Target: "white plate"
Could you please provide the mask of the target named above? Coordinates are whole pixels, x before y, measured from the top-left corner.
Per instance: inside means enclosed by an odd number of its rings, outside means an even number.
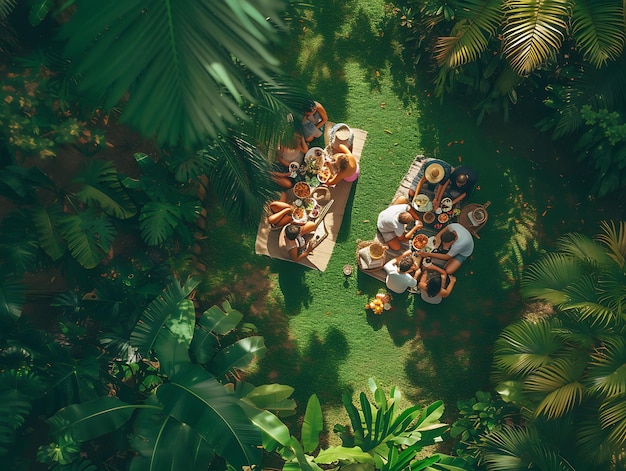
[[[453,206],[452,204],[452,200],[449,198],[443,198],[441,201],[441,209],[445,212],[447,212],[451,210]]]

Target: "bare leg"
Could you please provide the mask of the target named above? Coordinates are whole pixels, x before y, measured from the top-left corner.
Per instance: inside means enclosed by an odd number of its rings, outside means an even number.
[[[394,237],[394,238],[386,242],[386,245],[392,250],[396,251],[401,250],[401,244],[398,238],[396,237]]]
[[[409,202],[407,198],[405,196],[401,195],[400,194],[393,202],[392,200],[392,204],[408,204]]]
[[[454,258],[452,258],[447,262],[445,266],[445,270],[447,274],[451,274],[455,272],[461,265],[461,262]]]
[[[288,177],[276,176],[275,174],[271,174],[273,181],[283,188],[288,189],[292,188],[293,186],[293,181],[289,178]]]
[[[292,208],[289,206],[275,213],[268,216],[268,223],[277,226],[282,226],[292,221]],[[277,202],[271,203],[273,204]]]

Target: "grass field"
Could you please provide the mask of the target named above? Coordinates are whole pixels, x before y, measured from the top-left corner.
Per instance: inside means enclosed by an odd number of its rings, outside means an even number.
[[[387,391],[392,384],[400,388],[408,403],[426,404],[441,398],[447,406],[446,419],[454,421],[456,401],[488,387],[492,345],[500,330],[524,309],[516,290],[523,264],[566,231],[579,231],[603,217],[595,201],[580,196],[584,178],[573,166],[561,167],[561,150],[538,132],[523,116],[508,125],[497,116],[478,128],[462,103],[439,103],[430,96],[431,83],[399,68],[391,53],[398,48],[378,28],[384,13],[384,2],[378,0],[337,2],[322,0],[301,25],[300,43],[291,45],[287,65],[317,100],[324,104],[331,120],[368,131],[361,162],[361,176],[353,187],[335,250],[325,273],[254,255],[254,234],[239,234],[215,214],[211,215],[208,253],[210,300],[234,293],[234,303],[265,338],[269,353],[249,380],[255,384],[274,382],[292,385],[302,414],[309,394],[319,395],[329,431],[336,422],[348,423],[341,404],[341,392],[366,390],[370,376]],[[474,166],[479,172],[479,190],[471,197],[474,202],[491,201],[488,226],[482,231],[473,256],[458,272],[458,288],[439,306],[430,306],[408,294],[394,296],[393,309],[377,317],[363,306],[384,285],[358,271],[346,278],[341,269],[347,263],[355,264],[356,240],[373,238],[377,216],[389,203],[416,153]]]

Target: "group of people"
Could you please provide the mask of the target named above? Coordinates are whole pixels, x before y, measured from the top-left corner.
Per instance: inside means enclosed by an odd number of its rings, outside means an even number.
[[[470,232],[459,223],[449,223],[433,236],[435,250],[429,252],[408,250],[385,264],[386,284],[389,289],[397,293],[401,293],[408,289],[413,292],[419,290],[422,300],[432,304],[438,304],[450,294],[456,283],[454,274],[472,253],[474,248],[474,241]],[[438,210],[444,197],[451,198],[453,207],[469,197],[477,183],[477,172],[472,168],[465,165],[454,168],[446,162],[439,159],[426,159],[408,191],[408,198],[401,195],[387,208],[378,215],[377,228],[387,246],[394,251],[400,251],[403,244],[409,242],[423,225],[412,203],[416,195],[423,194],[427,195],[432,203],[433,210]],[[431,263],[424,263],[428,258]]]
[[[300,171],[305,168],[304,157],[317,139],[323,136],[324,128],[328,121],[328,116],[326,110],[319,102],[311,100],[307,105],[302,117],[301,125],[301,132],[295,132],[292,139],[280,144],[276,153],[276,167],[271,173],[272,178],[284,191],[293,188],[296,183],[305,179],[305,172]],[[283,191],[280,199],[269,204],[270,214],[267,221],[273,228],[280,229],[279,245],[280,250],[293,261],[299,261],[311,254],[313,247],[309,242],[310,236],[316,229],[318,222],[308,221],[304,222],[294,221],[293,212],[296,207],[288,201],[287,194]],[[329,158],[325,165],[331,172],[324,184],[329,187],[333,187],[343,180],[352,181],[359,172],[358,162],[351,149],[352,141],[344,143],[340,142],[331,142],[329,148]]]

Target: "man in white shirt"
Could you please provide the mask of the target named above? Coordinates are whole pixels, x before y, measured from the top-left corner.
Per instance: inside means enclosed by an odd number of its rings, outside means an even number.
[[[377,227],[382,235],[384,241],[391,250],[401,250],[401,244],[409,241],[412,237],[417,229],[422,227],[421,221],[416,221],[416,219],[412,214],[412,208],[406,203],[400,204],[393,204],[381,212],[378,217],[377,223]],[[405,225],[416,223],[410,230],[405,232]]]
[[[417,285],[417,281],[415,278],[416,268],[410,249],[401,255],[384,264],[384,270],[387,272],[386,283],[387,288],[396,293],[402,293],[407,289],[414,289]]]

